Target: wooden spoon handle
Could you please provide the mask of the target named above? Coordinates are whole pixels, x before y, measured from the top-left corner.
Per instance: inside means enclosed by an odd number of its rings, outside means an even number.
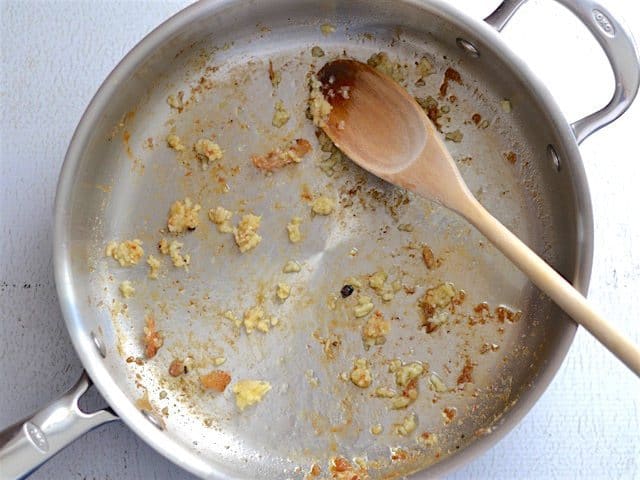
[[[469,195],[469,202],[462,208],[455,209],[472,224],[524,273],[542,291],[546,294],[576,322],[585,328],[603,345],[631,369],[636,375],[640,376],[640,348],[633,343],[592,308],[584,297],[567,281],[487,211],[473,196]]]

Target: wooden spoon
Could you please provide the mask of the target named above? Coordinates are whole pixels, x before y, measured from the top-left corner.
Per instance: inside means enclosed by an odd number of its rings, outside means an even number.
[[[435,201],[463,216],[472,224],[569,315],[586,329],[635,373],[640,377],[640,349],[597,313],[576,289],[497,220],[473,197],[435,127],[422,109],[407,92],[390,78],[365,64],[352,60],[336,60],[325,65],[318,74],[324,97],[333,106],[323,129],[340,150],[360,166],[387,181]]]

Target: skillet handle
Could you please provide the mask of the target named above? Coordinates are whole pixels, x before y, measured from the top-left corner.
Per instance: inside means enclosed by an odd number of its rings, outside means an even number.
[[[578,145],[596,131],[617,119],[628,109],[636,96],[640,83],[640,58],[631,33],[623,24],[610,14],[608,10],[595,0],[555,0],[574,14],[589,30],[600,44],[608,59],[614,74],[615,84],[614,93],[609,103],[601,109],[571,124]],[[504,0],[498,8],[484,20],[500,32],[520,6],[524,4],[527,0]]]
[[[105,423],[118,420],[118,417],[108,410],[101,410],[88,414],[80,410],[78,403],[79,398],[86,392],[91,385],[91,381],[84,371],[81,378],[68,392],[33,415],[11,426],[0,432],[0,480],[12,480],[26,477],[54,455],[87,432]]]

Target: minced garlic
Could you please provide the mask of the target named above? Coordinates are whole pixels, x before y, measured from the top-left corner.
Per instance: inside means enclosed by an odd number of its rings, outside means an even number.
[[[126,280],[122,282],[121,282],[119,286],[119,289],[121,293],[124,298],[130,298],[135,294],[135,290],[130,280]]]
[[[331,199],[325,196],[319,196],[313,201],[312,206],[312,210],[315,214],[322,215],[328,215],[332,213],[335,206],[335,202]]]
[[[145,253],[142,247],[143,242],[137,238],[133,240],[129,240],[119,243],[115,241],[111,241],[106,247],[105,252],[106,256],[110,256],[120,263],[121,266],[131,266],[137,264]]]
[[[177,97],[173,95],[169,95],[167,98],[167,104],[172,108],[176,109],[180,111],[184,108],[183,98],[183,94],[184,95],[182,91],[178,92],[178,93]]]
[[[369,276],[369,285],[381,298],[385,302],[391,301],[394,297],[396,292],[400,290],[401,284],[399,289],[398,287],[399,283],[398,281],[393,282],[391,286],[385,284],[388,277],[387,273],[382,270],[380,270]]]
[[[239,409],[243,410],[247,407],[255,404],[261,401],[265,394],[271,389],[271,385],[267,381],[249,380],[242,380],[233,385],[232,390],[236,397],[236,403]]]
[[[386,52],[380,52],[375,54],[374,54],[367,60],[367,64],[379,71],[391,77],[397,82],[402,82],[405,80],[407,73],[407,66],[391,60]]]
[[[213,223],[217,225],[218,231],[222,233],[233,233],[233,227],[230,223],[233,213],[218,205],[215,209],[210,209],[208,213],[208,217]]]
[[[373,345],[380,345],[385,343],[387,334],[389,333],[390,325],[389,321],[384,318],[381,312],[377,311],[369,317],[362,330],[362,334],[366,350]]]
[[[445,392],[448,390],[445,384],[439,376],[438,376],[434,373],[432,373],[429,378],[429,384],[431,389],[439,393]]]
[[[418,394],[418,390],[415,386],[411,386],[413,387],[407,389],[400,395],[392,399],[390,407],[393,409],[403,409],[405,408],[416,400]]]
[[[285,264],[283,268],[283,273],[297,273],[301,271],[301,267],[299,263],[293,260],[288,260]]]
[[[223,153],[219,145],[211,140],[206,138],[202,138],[197,141],[194,146],[194,150],[198,159],[202,162],[203,168],[207,168],[209,164],[219,160],[223,157]]]
[[[403,419],[402,423],[395,425],[395,433],[402,436],[406,436],[412,433],[416,429],[417,425],[417,421],[415,413],[410,413]]]
[[[335,32],[337,28],[333,25],[328,23],[325,23],[320,26],[321,33],[326,36],[331,34]]]
[[[370,427],[370,433],[374,435],[378,435],[382,433],[383,432],[383,428],[381,424],[375,424]]]
[[[270,319],[266,317],[265,313],[261,306],[257,305],[249,309],[245,312],[243,317],[243,321],[247,334],[251,334],[256,329],[264,333],[268,332],[270,327]]]
[[[190,262],[190,255],[188,254],[182,255],[181,250],[184,244],[175,240],[171,241],[170,243],[164,238],[160,241],[159,246],[160,252],[165,255],[169,255],[175,267],[185,267],[186,270]]]
[[[302,240],[302,236],[300,230],[300,225],[302,222],[302,218],[298,217],[293,217],[291,221],[287,225],[287,230],[289,239],[291,243],[297,243]]]
[[[237,227],[233,229],[236,244],[237,244],[241,252],[243,253],[256,247],[263,238],[257,233],[262,217],[251,214],[245,214],[242,218]]]
[[[354,366],[350,374],[350,380],[357,386],[361,388],[366,388],[370,386],[372,382],[372,378],[371,373],[369,369],[367,360],[363,358],[359,358],[354,362]]]
[[[327,298],[327,306],[329,310],[334,311],[336,310],[337,306],[338,299],[337,295],[333,294],[329,294]]]
[[[419,304],[423,314],[423,323],[426,327],[428,333],[432,332],[449,319],[449,312],[453,312],[456,305],[461,304],[465,297],[464,291],[458,289],[451,283],[446,282],[427,290],[422,298],[420,299]]]
[[[369,276],[369,286],[375,290],[380,290],[383,288],[388,276],[384,271],[378,271]]]
[[[285,109],[284,104],[282,100],[277,100],[274,107],[274,112],[272,120],[272,125],[279,128],[285,125],[288,121],[290,117],[289,112]]]
[[[321,128],[325,126],[332,108],[331,104],[325,99],[321,90],[322,84],[313,74],[310,79],[310,90],[308,103],[310,112],[314,125]]]
[[[427,77],[433,73],[433,66],[427,57],[422,57],[418,63],[416,67],[417,72],[421,79],[422,78]]]
[[[402,387],[407,386],[410,382],[416,378],[424,372],[424,367],[421,363],[417,362],[412,362],[407,364],[403,364],[395,370],[395,377],[397,385]]]
[[[113,306],[109,307],[111,317],[114,319],[121,315],[128,316],[128,309],[127,305],[114,298],[112,301],[112,305]]]
[[[239,328],[242,324],[242,320],[237,317],[232,311],[228,310],[221,315],[225,318],[233,322],[235,326]]]
[[[462,132],[458,129],[456,129],[456,130],[448,132],[445,133],[445,139],[456,143],[460,143],[463,139],[464,136]]]
[[[157,279],[159,274],[159,270],[161,265],[161,261],[152,255],[147,256],[147,264],[149,265],[150,269],[148,276],[149,278],[153,279]]]
[[[361,295],[358,299],[358,304],[354,308],[354,313],[357,319],[365,316],[369,314],[373,310],[374,306],[372,302],[370,297]]]
[[[279,299],[283,301],[287,299],[290,295],[291,291],[291,287],[285,283],[278,283],[276,289],[276,295]]]
[[[182,233],[188,230],[195,230],[199,224],[199,212],[202,207],[198,204],[194,204],[189,197],[186,197],[184,201],[179,200],[173,203],[170,208],[167,223],[168,230],[173,233]]]
[[[187,268],[190,262],[190,255],[188,254],[183,255],[181,252],[182,247],[184,246],[183,243],[178,242],[174,240],[170,243],[169,248],[169,255],[171,259],[174,266],[179,268],[183,267]]]
[[[180,152],[185,150],[185,146],[183,145],[181,140],[179,136],[174,134],[171,134],[167,136],[166,140],[169,147],[176,151]]]
[[[443,308],[449,305],[459,292],[452,283],[443,283],[434,288],[427,290],[424,300],[436,308]]]
[[[158,245],[159,251],[164,255],[168,255],[169,253],[169,243],[165,238],[161,239]]]
[[[374,394],[376,397],[383,398],[394,398],[397,394],[397,392],[391,388],[387,387],[379,387],[375,390]]]

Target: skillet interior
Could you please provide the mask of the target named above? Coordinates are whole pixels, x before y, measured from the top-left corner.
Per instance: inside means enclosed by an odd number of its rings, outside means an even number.
[[[541,100],[486,42],[451,24],[446,6],[432,4],[351,2],[349,7],[316,7],[307,2],[240,5],[218,1],[217,8],[190,9],[193,21],[134,67],[131,56],[96,100],[90,137],[72,147],[65,174],[74,184],[59,201],[58,214],[64,214],[63,268],[58,280],[65,315],[78,350],[87,352],[90,372],[113,407],[133,422],[132,409],[151,408],[167,427],[162,432],[140,427],[147,440],[198,474],[238,477],[301,477],[314,462],[325,468],[332,456],[368,458],[370,475],[407,474],[438,462],[431,474],[479,446],[478,438],[531,404],[536,383],[547,384],[576,329],[493,248],[457,216],[421,199],[406,196],[345,162],[331,178],[316,166],[321,158],[311,123],[305,117],[306,73],[341,53],[363,60],[381,50],[408,67],[407,81],[415,83],[415,61],[426,55],[435,66],[424,87],[409,87],[417,96],[436,95],[447,66],[460,71],[464,84],[449,87],[458,100],[441,102],[451,108],[442,130],[463,132],[462,143],[448,143],[470,188],[491,212],[569,278],[577,278],[580,266],[590,262],[590,217],[579,217],[581,167],[568,161],[558,173],[546,156],[546,144],[555,143],[564,159],[577,159],[575,148],[566,151]],[[166,258],[160,280],[148,280],[146,264],[125,270],[103,256],[107,241],[140,238],[147,253],[155,254],[170,203],[187,195],[207,209],[220,205],[263,215],[262,243],[256,250],[240,256],[230,236],[220,235],[202,214],[202,226],[182,239],[193,262],[188,272],[172,268]],[[353,298],[340,302],[335,312],[327,308],[327,296],[338,293],[347,276],[371,274],[380,268],[417,290],[412,296],[401,292],[388,304],[375,300],[385,317],[396,316],[386,343],[365,351],[359,334],[363,322],[352,319]],[[419,399],[405,411],[389,411],[387,402],[370,396],[374,387],[394,384],[386,360],[425,361],[454,391],[436,395],[421,378]],[[230,389],[220,396],[201,391],[197,375],[212,369],[215,356],[224,356],[231,377],[266,379],[274,386],[262,403],[239,414]],[[421,328],[416,301],[428,287],[449,280],[468,294],[458,317],[428,336]],[[299,136],[311,140],[315,151],[301,163],[267,177],[252,166],[248,158]],[[179,155],[165,146],[166,135],[175,129],[187,146],[212,133],[225,152],[221,169],[202,170],[190,152]],[[263,293],[265,308],[282,322],[268,334],[242,332],[220,314],[229,309],[239,316]],[[141,335],[144,315],[152,311],[167,340],[157,356],[141,366],[124,359],[142,356]],[[505,304],[524,311],[519,322],[467,325],[473,306],[486,300],[492,307]],[[300,195],[305,183],[313,194],[326,193],[341,201],[334,217],[312,218]],[[364,391],[338,377],[350,370],[356,357],[367,357],[373,366],[374,385]],[[444,259],[442,267],[430,273],[410,245],[425,242]],[[127,315],[114,315],[114,300],[123,301],[117,287],[122,280],[132,280],[138,292],[127,303]],[[289,245],[284,227],[294,214],[303,217],[304,243]],[[176,380],[167,375],[170,360],[190,355],[194,360],[191,373]],[[282,99],[293,117],[281,130],[270,126],[275,100]],[[335,360],[327,360],[319,340],[332,334],[339,335],[342,342]],[[419,424],[412,436],[397,436],[393,427],[412,411]],[[293,286],[293,296],[282,305],[271,298],[275,283],[285,280]],[[467,357],[477,364],[472,383],[458,390],[456,383]],[[454,43],[459,36],[475,40],[482,54],[478,59],[466,56]],[[169,108],[165,98],[182,90],[192,102],[181,114]],[[88,344],[90,331],[100,335],[107,346],[107,358],[101,360]],[[295,278],[281,274],[283,263],[292,257],[306,266]],[[283,76],[275,90],[268,78],[268,60]],[[444,425],[443,407],[456,407],[454,422]],[[417,438],[425,431],[439,438],[435,445],[426,445]],[[476,112],[491,124],[482,130],[470,120]],[[390,451],[400,448],[408,453],[402,461],[391,460]],[[327,54],[318,60],[309,53],[316,44]],[[481,345],[496,343],[498,351],[480,354]],[[499,101],[508,97],[514,109],[504,113]],[[335,25],[335,33],[322,35],[321,24]],[[379,422],[384,432],[376,437],[368,429]],[[511,150],[518,156],[514,166],[503,158]],[[398,230],[400,224],[411,224],[413,232]],[[360,194],[347,193],[360,183]],[[109,88],[118,92],[105,101]]]

